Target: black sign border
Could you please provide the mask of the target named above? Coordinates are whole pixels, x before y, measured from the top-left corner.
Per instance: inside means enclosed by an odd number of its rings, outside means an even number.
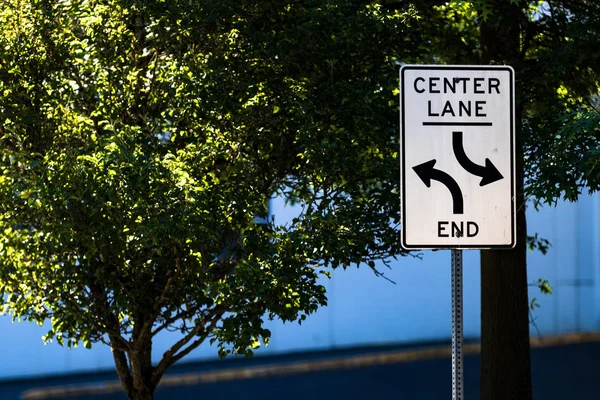
[[[401,213],[400,217],[401,225],[401,247],[405,250],[464,249],[471,249],[475,250],[488,249],[513,249],[516,245],[516,216],[515,175],[516,171],[515,160],[515,84],[514,71],[511,67],[502,65],[494,66],[492,65],[470,66],[450,65],[405,65],[401,67],[399,74],[400,76],[400,155],[401,159],[400,174],[401,198]],[[450,245],[428,244],[406,244],[406,231],[404,227],[406,208],[405,200],[406,198],[406,187],[404,183],[406,174],[405,155],[405,108],[404,71],[409,70],[444,70],[467,71],[473,70],[506,71],[509,73],[510,87],[510,144],[511,152],[510,156],[511,168],[511,222],[511,243],[499,245],[481,244]]]

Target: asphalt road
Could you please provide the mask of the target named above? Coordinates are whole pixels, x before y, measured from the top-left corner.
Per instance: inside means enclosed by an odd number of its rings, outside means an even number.
[[[388,355],[416,350],[412,348],[387,347],[374,349],[361,349],[239,360],[182,365],[171,370],[171,376],[207,376],[214,381],[158,388],[155,400],[204,399],[218,400],[223,399],[300,400],[365,399],[439,400],[451,398],[451,359],[446,356],[429,356],[417,361],[396,360]],[[600,376],[597,371],[600,358],[600,341],[581,344],[557,345],[532,349],[532,369],[534,400],[596,399],[600,397]],[[106,373],[6,382],[0,382],[0,399],[22,399],[24,392],[33,388],[49,387],[111,381],[116,378],[113,372]],[[465,357],[465,400],[477,399],[479,395],[479,354],[470,354]],[[121,392],[108,394],[71,396],[67,399],[98,400],[127,399]],[[262,377],[244,375],[234,371],[254,371],[266,367],[268,373]],[[369,362],[381,356],[385,358],[383,362]],[[352,364],[357,359],[368,365]],[[336,367],[336,360],[342,360],[341,367]],[[225,375],[232,370],[234,375]]]

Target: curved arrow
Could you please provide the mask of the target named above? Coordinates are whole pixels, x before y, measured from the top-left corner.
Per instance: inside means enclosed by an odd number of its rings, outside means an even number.
[[[494,165],[487,157],[485,160],[485,166],[481,166],[471,161],[466,154],[463,145],[463,132],[459,131],[455,131],[453,134],[453,150],[457,160],[462,167],[468,172],[482,178],[479,185],[484,186],[499,180],[504,179],[502,175]]]
[[[449,190],[452,196],[453,202],[453,214],[463,214],[464,211],[463,196],[459,186],[453,178],[445,172],[434,168],[436,161],[435,159],[413,167],[413,169],[428,188],[431,186],[431,180],[436,180],[445,185]]]

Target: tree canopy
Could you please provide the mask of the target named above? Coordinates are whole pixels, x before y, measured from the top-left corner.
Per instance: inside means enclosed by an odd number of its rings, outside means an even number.
[[[7,1],[0,15],[0,227],[0,292],[4,298],[4,311],[20,319],[53,324],[45,339],[72,345],[104,342],[112,347],[117,371],[129,398],[150,398],[166,369],[205,341],[216,342],[220,354],[248,354],[271,336],[262,324],[265,317],[300,321],[326,303],[325,289],[317,280],[324,267],[365,263],[374,269],[374,260],[403,255],[396,240],[398,230],[397,161],[397,70],[394,60],[409,57],[417,40],[406,28],[418,18],[412,10],[398,11],[359,1],[256,2],[250,1],[31,1]],[[281,195],[304,208],[291,224],[257,223],[255,219],[268,217],[268,200]],[[180,331],[181,337],[154,366],[151,359],[152,337],[164,330]]]

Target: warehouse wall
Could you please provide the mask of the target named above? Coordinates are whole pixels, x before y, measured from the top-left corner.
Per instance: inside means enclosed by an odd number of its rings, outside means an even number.
[[[404,258],[393,264],[391,271],[382,265],[378,266],[395,284],[377,277],[368,269],[335,270],[331,280],[323,279],[329,295],[329,306],[320,310],[301,325],[295,324],[284,324],[278,321],[267,322],[273,334],[272,342],[267,348],[258,350],[258,355],[351,346],[447,339],[450,335],[450,251],[424,251],[419,258]],[[545,296],[532,286],[529,297],[536,297],[541,308],[534,310],[535,324],[541,335],[600,329],[600,195],[585,196],[577,203],[562,203],[553,208],[547,207],[537,212],[530,208],[528,212],[529,231],[549,240],[553,244],[546,256],[536,252],[529,253],[528,279],[533,282],[540,278],[548,279],[554,288],[554,295]],[[100,370],[114,367],[110,349],[98,344],[91,350],[62,348],[55,344],[43,345],[40,338],[49,328],[27,323],[12,323],[9,317],[1,316],[0,321],[0,352],[3,356],[3,362],[0,366],[0,379],[47,374]],[[479,251],[464,251],[464,303],[465,337],[475,338],[479,336],[480,309]],[[282,200],[274,200],[272,206],[272,212],[277,222],[282,223],[291,218],[297,210],[286,208]],[[175,339],[175,334],[165,334],[157,338],[154,349],[157,359]],[[217,350],[206,345],[191,354],[186,360],[215,359]],[[532,326],[532,336],[537,334],[536,328]]]

